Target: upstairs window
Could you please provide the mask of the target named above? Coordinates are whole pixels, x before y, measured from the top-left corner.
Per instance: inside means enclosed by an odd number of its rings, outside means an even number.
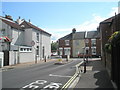
[[[96,46],[96,39],[91,39],[91,44],[92,48],[94,46]]]
[[[36,36],[38,42],[39,40],[39,33],[36,33]]]
[[[39,55],[39,46],[37,46],[36,49],[36,55]]]
[[[65,40],[65,45],[68,46],[70,45],[70,41],[69,40]]]

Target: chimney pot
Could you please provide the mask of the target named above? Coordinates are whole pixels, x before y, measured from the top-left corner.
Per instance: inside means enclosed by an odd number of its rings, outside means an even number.
[[[72,30],[72,33],[76,33],[76,29],[74,27]]]

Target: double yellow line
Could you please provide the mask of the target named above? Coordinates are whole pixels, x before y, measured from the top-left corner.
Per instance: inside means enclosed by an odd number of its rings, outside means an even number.
[[[76,69],[76,72],[75,73],[68,81],[61,89],[61,90],[65,90],[71,85],[69,84],[73,84],[72,83],[76,78],[79,74],[80,70],[79,72],[79,67],[84,61],[80,62],[79,64],[75,65]]]

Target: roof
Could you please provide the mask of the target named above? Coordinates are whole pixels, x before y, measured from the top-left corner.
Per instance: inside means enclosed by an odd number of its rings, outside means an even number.
[[[114,17],[115,16],[111,17],[101,22],[100,23],[100,24],[107,23],[112,23],[112,22],[114,18]]]
[[[59,39],[60,40],[72,40],[72,33],[69,34]]]
[[[24,20],[20,25],[25,25],[25,28],[33,28],[37,30],[41,31],[51,36],[51,34],[45,31],[40,28],[39,28],[36,26],[32,24],[31,23]]]
[[[109,23],[111,24],[115,18],[118,18],[115,16],[119,16],[120,14],[120,13],[107,19],[101,22],[100,23],[100,24],[104,24]]]
[[[2,21],[3,22],[9,25],[14,28],[21,30],[23,29],[18,25],[18,24],[11,20],[1,17],[0,18]]]
[[[90,38],[94,39],[100,37],[100,34],[96,31],[88,31],[87,33],[87,37],[85,38]]]
[[[84,39],[85,35],[85,32],[74,32],[76,33],[71,33],[59,39],[60,40],[71,40]]]
[[[77,32],[73,34],[73,40],[82,39],[86,38],[85,37],[85,32]]]

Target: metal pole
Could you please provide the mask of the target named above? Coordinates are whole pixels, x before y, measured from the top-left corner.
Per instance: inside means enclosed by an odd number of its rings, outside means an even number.
[[[86,73],[86,65],[85,54],[85,47],[84,49],[83,57],[84,63],[84,73]]]
[[[86,73],[86,60],[84,60],[84,73]]]
[[[37,50],[35,48],[35,63],[37,63]]]

